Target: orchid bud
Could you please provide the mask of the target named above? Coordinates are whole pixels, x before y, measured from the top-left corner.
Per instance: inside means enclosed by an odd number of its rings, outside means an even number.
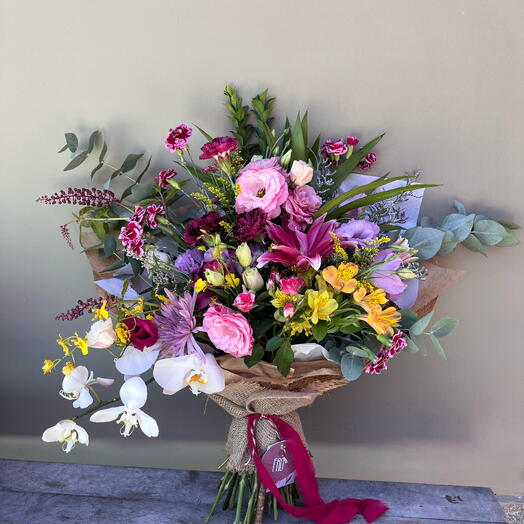
[[[204,272],[205,276],[207,282],[213,286],[218,287],[222,286],[223,285],[225,280],[223,274],[219,272],[208,269],[207,268]]]
[[[236,255],[239,262],[244,268],[250,267],[252,260],[252,254],[250,249],[247,243],[245,241],[237,247],[236,251]]]
[[[247,288],[251,291],[256,292],[260,290],[264,287],[264,282],[263,278],[257,268],[248,268],[243,272],[242,279]]]

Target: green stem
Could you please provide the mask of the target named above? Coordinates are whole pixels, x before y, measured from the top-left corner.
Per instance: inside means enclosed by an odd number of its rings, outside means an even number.
[[[219,487],[216,498],[215,498],[209,513],[204,522],[207,523],[211,519],[215,512],[218,504],[226,487],[226,483],[228,478],[231,474],[230,472],[226,471],[220,482]]]
[[[246,479],[247,473],[241,474],[241,478],[238,491],[237,502],[236,512],[235,519],[233,524],[241,524],[241,516],[243,504],[244,492],[246,483]]]

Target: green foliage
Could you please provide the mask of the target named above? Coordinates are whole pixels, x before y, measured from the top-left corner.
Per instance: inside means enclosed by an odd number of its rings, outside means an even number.
[[[273,119],[271,115],[274,106],[275,98],[268,97],[268,89],[267,89],[254,97],[251,102],[251,110],[254,116],[255,122],[254,130],[258,136],[259,146],[259,153],[264,156],[268,153],[272,151],[277,142],[275,132],[272,128],[272,123]]]
[[[327,333],[328,329],[328,323],[325,321],[320,321],[316,324],[313,324],[312,327],[313,336],[317,342],[321,342],[325,337]]]
[[[290,339],[284,339],[280,347],[276,352],[273,364],[275,364],[280,372],[283,376],[287,376],[289,374],[294,357],[291,347]]]
[[[341,370],[344,377],[349,381],[353,381],[359,378],[363,371],[364,367],[364,363],[361,358],[352,356],[348,353],[343,355],[341,361]]]
[[[224,94],[227,98],[225,105],[228,111],[227,117],[234,125],[233,136],[238,140],[240,150],[245,151],[248,147],[249,142],[253,134],[253,126],[248,123],[249,115],[249,106],[243,104],[242,98],[238,94],[237,90],[228,84],[225,88]]]
[[[262,360],[265,354],[264,349],[260,344],[255,344],[253,348],[252,354],[244,357],[244,362],[249,369]]]

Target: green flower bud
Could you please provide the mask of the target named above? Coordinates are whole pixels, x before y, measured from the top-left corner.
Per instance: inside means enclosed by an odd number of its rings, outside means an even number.
[[[238,260],[241,265],[245,268],[249,267],[252,261],[252,254],[250,249],[247,243],[245,241],[237,247],[236,251],[236,255]]]

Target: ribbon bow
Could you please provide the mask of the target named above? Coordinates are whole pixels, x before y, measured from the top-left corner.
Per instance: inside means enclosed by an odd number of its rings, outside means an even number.
[[[275,415],[249,414],[248,419],[248,429],[247,433],[248,445],[262,485],[272,493],[284,510],[294,517],[310,520],[318,524],[345,524],[351,521],[356,514],[361,513],[369,524],[381,516],[389,508],[382,502],[375,499],[358,499],[348,498],[325,503],[320,495],[314,467],[309,454],[298,433],[288,424]],[[300,507],[287,504],[283,498],[270,475],[263,464],[257,449],[254,430],[255,423],[262,417],[272,420],[278,430],[281,438],[286,440],[287,448],[294,460],[296,480],[304,506]]]

